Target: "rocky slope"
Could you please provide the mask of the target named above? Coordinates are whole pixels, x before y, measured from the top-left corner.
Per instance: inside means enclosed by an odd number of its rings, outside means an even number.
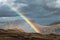
[[[0,30],[0,40],[60,40],[60,35],[48,34],[50,35],[44,35],[37,33],[27,33],[19,31],[8,29],[9,30],[1,29]]]

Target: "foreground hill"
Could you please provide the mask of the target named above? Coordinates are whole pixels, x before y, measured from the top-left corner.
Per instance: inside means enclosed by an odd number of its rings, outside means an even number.
[[[56,35],[52,34],[48,35],[44,35],[37,33],[27,33],[16,30],[8,29],[9,30],[1,29],[0,30],[0,40],[60,40],[60,35]]]

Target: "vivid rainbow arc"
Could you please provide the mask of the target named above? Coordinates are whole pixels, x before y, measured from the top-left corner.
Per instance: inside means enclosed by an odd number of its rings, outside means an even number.
[[[12,9],[14,11],[26,21],[36,33],[40,33],[40,31],[37,27],[37,26],[32,23],[27,17],[22,14],[22,12],[21,12],[11,5],[7,3],[5,4]]]

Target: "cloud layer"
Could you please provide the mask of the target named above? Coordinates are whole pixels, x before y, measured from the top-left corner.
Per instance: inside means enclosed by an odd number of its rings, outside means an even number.
[[[59,12],[60,8],[59,9],[60,5],[59,1],[60,2],[59,0],[58,0],[8,0],[8,4],[9,3],[13,6],[17,8],[17,9],[22,11],[24,15],[25,15],[31,20],[36,23],[38,23],[44,25],[48,25],[52,23],[53,22],[55,22],[60,21],[60,10]],[[0,9],[0,14],[1,18],[3,16],[8,16],[6,17],[11,16],[9,17],[13,16],[17,16],[16,15],[18,16],[15,12],[5,5],[3,5]],[[4,12],[3,13],[3,11],[4,11]]]
[[[45,4],[49,7],[54,8],[60,8],[60,0],[49,0],[51,1],[47,0],[46,1],[47,3]]]

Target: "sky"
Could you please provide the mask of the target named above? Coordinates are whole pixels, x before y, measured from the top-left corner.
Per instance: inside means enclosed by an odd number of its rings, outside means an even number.
[[[4,0],[4,1],[0,1],[1,6],[0,6],[0,16],[3,17],[5,16],[5,17],[7,16],[8,17],[8,16],[18,16],[18,14],[16,14],[17,13],[10,9],[8,6],[5,5],[5,3],[10,3],[12,6],[16,7],[18,10],[21,10],[22,12],[24,12],[24,15],[26,15],[29,18],[30,18],[30,20],[32,20],[33,22],[36,22],[36,23],[42,24],[42,25],[48,25],[50,22],[52,22],[52,21],[56,21],[56,19],[53,18],[57,16],[55,16],[56,12],[58,12],[57,15],[59,14],[59,10],[58,10],[57,9],[55,10],[55,8],[59,8],[59,0],[55,1],[54,0],[52,1],[52,0],[46,0],[44,1],[44,0]],[[52,21],[49,20],[52,19]],[[53,17],[51,17],[53,15]],[[56,5],[58,5],[56,6]],[[3,12],[3,11],[5,11]],[[53,5],[53,6],[52,6]],[[54,15],[53,14],[54,14]],[[48,18],[47,17],[48,17]],[[47,19],[47,20],[46,20]]]
[[[5,5],[5,3],[4,2],[9,2],[12,6],[16,7],[18,10],[20,10],[25,13],[24,14],[32,20],[34,21],[33,19],[35,19],[36,21],[35,22],[38,22],[37,20],[43,20],[43,21],[40,21],[40,23],[45,24],[43,23],[47,19],[46,23],[47,23],[47,21],[50,21],[51,23],[50,18],[52,19],[51,17],[53,15],[53,18],[54,18],[54,16],[56,16],[56,14],[58,15],[59,14],[59,6],[60,6],[60,1],[58,0],[55,1],[55,0],[46,0],[44,1],[44,0],[7,0],[7,1],[3,1],[0,3],[1,4],[1,7],[0,7],[0,16],[19,16],[12,10],[9,7]],[[49,20],[48,20],[47,16],[49,17]],[[46,17],[44,21],[44,17]],[[2,10],[4,10],[2,11]],[[4,11],[4,12],[3,12]],[[53,15],[54,14],[54,15]],[[37,18],[37,19],[36,19]]]

